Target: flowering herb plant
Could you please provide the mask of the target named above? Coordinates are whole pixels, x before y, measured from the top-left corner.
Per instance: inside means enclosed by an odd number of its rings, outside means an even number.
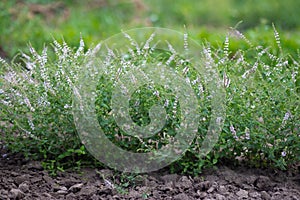
[[[226,92],[226,119],[219,141],[212,151],[203,158],[198,154],[210,119],[209,94],[201,84],[201,78],[186,66],[177,67],[176,63],[181,58],[172,58],[172,50],[163,52],[156,52],[146,57],[135,57],[134,62],[143,62],[143,59],[159,59],[182,74],[186,74],[190,79],[190,83],[200,98],[199,113],[201,120],[197,136],[192,144],[183,157],[171,165],[171,169],[194,174],[200,173],[202,168],[216,164],[220,160],[228,159],[232,161],[244,161],[259,167],[269,166],[282,169],[298,164],[300,160],[300,124],[299,105],[300,88],[299,63],[300,53],[297,58],[290,55],[281,47],[279,34],[274,26],[274,31],[276,47],[254,46],[243,34],[236,30],[231,30],[226,37],[222,47],[214,47],[204,43],[204,53],[215,65]],[[21,62],[13,62],[9,63],[0,58],[0,100],[1,110],[0,114],[1,138],[12,151],[24,153],[30,159],[43,159],[47,163],[54,163],[54,167],[63,169],[70,160],[74,163],[79,163],[77,159],[88,156],[78,137],[72,114],[72,106],[73,86],[78,80],[80,68],[86,57],[91,56],[93,49],[85,50],[84,42],[81,38],[79,47],[75,49],[70,48],[65,42],[60,43],[54,40],[52,47],[55,57],[49,56],[46,46],[40,55],[34,48],[30,46],[30,56],[22,52],[19,56]],[[170,120],[165,125],[162,131],[154,137],[144,141],[128,136],[120,131],[110,117],[110,104],[111,92],[114,82],[105,78],[100,80],[97,88],[96,109],[100,124],[107,134],[111,141],[128,150],[139,152],[146,152],[150,149],[161,147],[174,132],[180,116],[180,104],[174,95],[164,88],[145,86],[133,94],[130,104],[130,114],[134,122],[138,124],[149,124],[148,108],[155,103],[159,103],[165,107]],[[230,46],[230,39],[243,40],[248,46],[247,50],[233,50]],[[139,48],[132,51],[140,51]]]

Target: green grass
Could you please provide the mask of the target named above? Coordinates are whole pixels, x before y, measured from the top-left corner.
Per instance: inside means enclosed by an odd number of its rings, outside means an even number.
[[[264,30],[252,30],[257,26],[263,29],[274,23],[279,30],[289,30],[289,37],[292,41],[296,40],[296,42],[287,42],[284,44],[296,46],[299,45],[299,12],[296,11],[300,3],[296,0],[289,0],[284,2],[280,2],[273,0],[267,2],[255,1],[257,0],[246,1],[224,0],[225,1],[211,0],[196,0],[180,1],[138,0],[139,4],[136,4],[129,0],[123,1],[111,0],[103,1],[91,0],[83,2],[78,0],[74,1],[65,1],[58,7],[51,11],[36,13],[30,11],[32,5],[41,4],[45,7],[55,4],[60,1],[40,0],[13,1],[5,0],[0,2],[0,15],[1,19],[0,24],[0,45],[6,53],[8,58],[11,59],[21,50],[26,52],[29,41],[39,51],[43,48],[44,44],[51,42],[53,36],[57,39],[63,38],[72,46],[76,45],[81,34],[83,36],[88,47],[112,35],[131,28],[146,26],[158,26],[170,28],[178,30],[183,30],[184,25],[192,32],[196,33],[194,36],[200,40],[207,39],[213,43],[219,41],[218,34],[224,35],[227,31],[228,27],[232,27],[242,20],[244,22],[238,26],[247,36],[247,29],[251,28],[253,37],[260,36],[257,32],[264,32]]]

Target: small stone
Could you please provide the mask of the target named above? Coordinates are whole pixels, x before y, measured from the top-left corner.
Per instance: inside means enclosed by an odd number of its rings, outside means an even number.
[[[240,198],[248,198],[248,191],[241,189],[235,194]]]
[[[11,176],[15,177],[19,176],[19,173],[15,172],[11,172]]]
[[[252,186],[251,186],[247,184],[242,184],[241,188],[246,189],[244,190],[248,190],[252,189]]]
[[[225,196],[224,196],[220,194],[216,194],[215,199],[218,200],[226,200]]]
[[[55,192],[59,190],[61,190],[62,187],[60,185],[56,184],[55,183],[52,187],[52,190]]]
[[[40,177],[34,177],[30,179],[30,182],[33,184],[35,184],[42,181],[42,178]]]
[[[176,183],[176,187],[184,189],[192,188],[193,186],[193,184],[189,178],[185,176],[182,176],[178,182]]]
[[[248,194],[250,195],[249,196],[253,198],[259,198],[262,196],[257,192],[252,192]]]
[[[67,194],[68,193],[67,190],[58,190],[57,193],[60,194]]]
[[[63,186],[59,187],[59,190],[56,192],[59,194],[67,194],[68,192],[67,193],[67,188]]]
[[[262,191],[261,193],[261,197],[265,200],[270,200],[271,198],[271,197],[266,191]]]
[[[22,183],[21,183],[18,188],[23,192],[26,193],[29,191],[29,186],[27,181],[26,181]]]
[[[226,187],[222,185],[220,186],[218,191],[223,194],[227,192]]]
[[[205,192],[201,192],[198,190],[197,192],[200,198],[202,199],[206,197],[207,197],[208,194]]]
[[[67,191],[68,190],[65,186],[61,186],[60,189],[61,190]]]
[[[207,191],[208,193],[212,193],[215,189],[215,187],[211,186],[213,187],[210,187]]]
[[[83,186],[83,184],[81,183],[77,183],[79,184],[76,184],[70,187],[69,190],[71,192],[75,193],[79,191],[80,191]]]
[[[252,175],[251,175],[247,177],[246,182],[248,185],[253,185],[255,181],[257,178],[256,176]]]
[[[21,199],[26,195],[19,189],[12,189],[10,190],[11,196],[11,198],[14,199]]]
[[[299,198],[297,196],[293,195],[292,198],[294,200],[299,200]]]
[[[23,175],[19,176],[18,175],[15,179],[14,177],[14,182],[18,185],[19,185],[24,182],[30,179],[28,175]]]

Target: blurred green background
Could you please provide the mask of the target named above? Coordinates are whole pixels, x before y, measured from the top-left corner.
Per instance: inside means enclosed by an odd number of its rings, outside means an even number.
[[[265,43],[266,39],[273,34],[271,30],[273,22],[279,30],[285,32],[283,39],[286,46],[293,49],[298,49],[300,44],[299,34],[300,16],[300,1],[296,0],[288,0],[284,1],[272,0],[263,1],[259,0],[183,0],[176,1],[174,0],[88,0],[84,1],[76,0],[57,1],[45,0],[1,0],[0,5],[0,56],[11,60],[20,50],[26,52],[29,43],[40,51],[45,44],[49,44],[55,38],[59,40],[63,39],[72,46],[77,46],[81,34],[88,47],[99,42],[104,39],[123,30],[137,27],[152,26],[157,26],[175,29],[181,31],[186,27],[190,34],[195,38],[201,40],[207,40],[212,43],[222,43],[229,27],[234,27],[242,20],[238,27],[247,37],[254,38],[259,42]]]

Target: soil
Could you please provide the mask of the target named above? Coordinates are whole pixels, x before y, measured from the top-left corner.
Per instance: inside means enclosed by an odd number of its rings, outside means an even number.
[[[286,172],[270,170],[254,169],[245,167],[221,166],[204,171],[201,176],[193,177],[175,174],[169,174],[167,170],[162,170],[154,173],[144,174],[137,176],[131,181],[129,177],[124,181],[121,175],[108,169],[102,169],[82,168],[79,172],[69,171],[58,173],[56,177],[50,176],[48,172],[43,169],[39,161],[27,161],[21,155],[8,153],[0,142],[0,200],[13,199],[29,199],[27,200],[41,199],[45,200],[60,199],[75,200],[80,199],[84,200],[89,199],[93,200],[100,199],[170,199],[179,200],[202,199],[206,200],[211,199],[221,200],[230,199],[262,199],[267,200],[272,199],[289,200],[296,200],[300,199],[300,179],[299,172]]]

